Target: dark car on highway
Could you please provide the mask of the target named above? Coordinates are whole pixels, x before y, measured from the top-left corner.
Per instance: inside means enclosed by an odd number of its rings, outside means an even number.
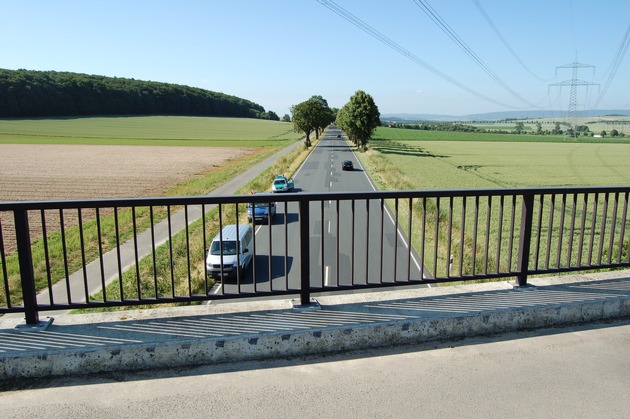
[[[346,171],[351,171],[354,169],[353,164],[353,162],[349,160],[344,160],[342,163],[342,170]]]

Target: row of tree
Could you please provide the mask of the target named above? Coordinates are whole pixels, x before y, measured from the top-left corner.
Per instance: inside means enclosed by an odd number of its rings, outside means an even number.
[[[244,99],[208,90],[181,85],[66,72],[18,70],[0,69],[0,117],[35,117],[101,115],[163,115],[218,116],[254,118],[280,120],[274,112],[267,112],[262,106]]]
[[[341,109],[330,108],[326,100],[320,96],[313,96],[307,100],[291,107],[292,119],[296,131],[305,133],[305,147],[311,147],[310,133],[314,131],[317,139],[325,127],[334,122],[348,135],[349,139],[362,149],[366,148],[367,143],[374,131],[380,124],[380,113],[372,97],[359,89]]]
[[[567,123],[555,122],[553,129],[543,129],[542,122],[535,122],[535,130],[527,130],[523,122],[517,121],[513,130],[497,129],[488,129],[471,125],[459,123],[426,121],[421,123],[406,123],[394,122],[388,123],[388,127],[408,129],[438,131],[452,131],[497,134],[525,134],[525,133],[537,135],[564,135],[576,138],[580,136],[588,137],[596,134],[590,131],[588,125],[581,125],[573,126]],[[624,136],[623,132],[619,133],[615,128],[608,133],[602,131],[599,135],[603,137],[609,135],[613,137]],[[566,125],[564,130],[562,125]]]

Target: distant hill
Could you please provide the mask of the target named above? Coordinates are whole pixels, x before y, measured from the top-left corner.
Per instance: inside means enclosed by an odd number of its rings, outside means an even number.
[[[459,116],[438,114],[385,114],[381,115],[381,121],[402,122],[429,121],[496,121],[510,119],[531,119],[554,118],[563,118],[567,117],[567,111],[541,110],[533,111],[510,111],[463,115]],[[590,117],[598,117],[612,115],[617,115],[630,116],[630,110],[589,110],[580,112],[580,115]]]
[[[0,117],[40,117],[63,116],[112,115],[166,115],[211,116],[255,118],[280,120],[274,112],[266,112],[262,106],[248,100],[208,90],[180,85],[130,79],[67,72],[0,69]]]

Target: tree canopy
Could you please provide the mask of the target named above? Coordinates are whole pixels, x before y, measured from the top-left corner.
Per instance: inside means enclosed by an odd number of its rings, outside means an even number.
[[[324,128],[334,121],[333,114],[326,100],[320,96],[313,96],[305,101],[291,107],[292,119],[296,131],[305,133],[305,147],[311,147],[310,134],[314,130],[317,139]]]
[[[337,112],[336,123],[348,136],[350,140],[363,149],[365,148],[369,139],[372,135],[374,131],[380,124],[380,113],[372,97],[363,91],[359,90],[351,97],[349,102],[347,103]]]
[[[84,116],[89,115],[169,115],[241,117],[279,120],[279,116],[248,100],[225,94],[188,86],[123,78],[109,77],[66,72],[18,70],[0,69],[0,117]]]

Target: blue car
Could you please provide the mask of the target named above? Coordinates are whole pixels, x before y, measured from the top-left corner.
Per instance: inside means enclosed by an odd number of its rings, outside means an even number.
[[[248,221],[250,222],[270,224],[274,217],[276,213],[276,203],[256,202],[258,203],[249,203],[247,206]]]

